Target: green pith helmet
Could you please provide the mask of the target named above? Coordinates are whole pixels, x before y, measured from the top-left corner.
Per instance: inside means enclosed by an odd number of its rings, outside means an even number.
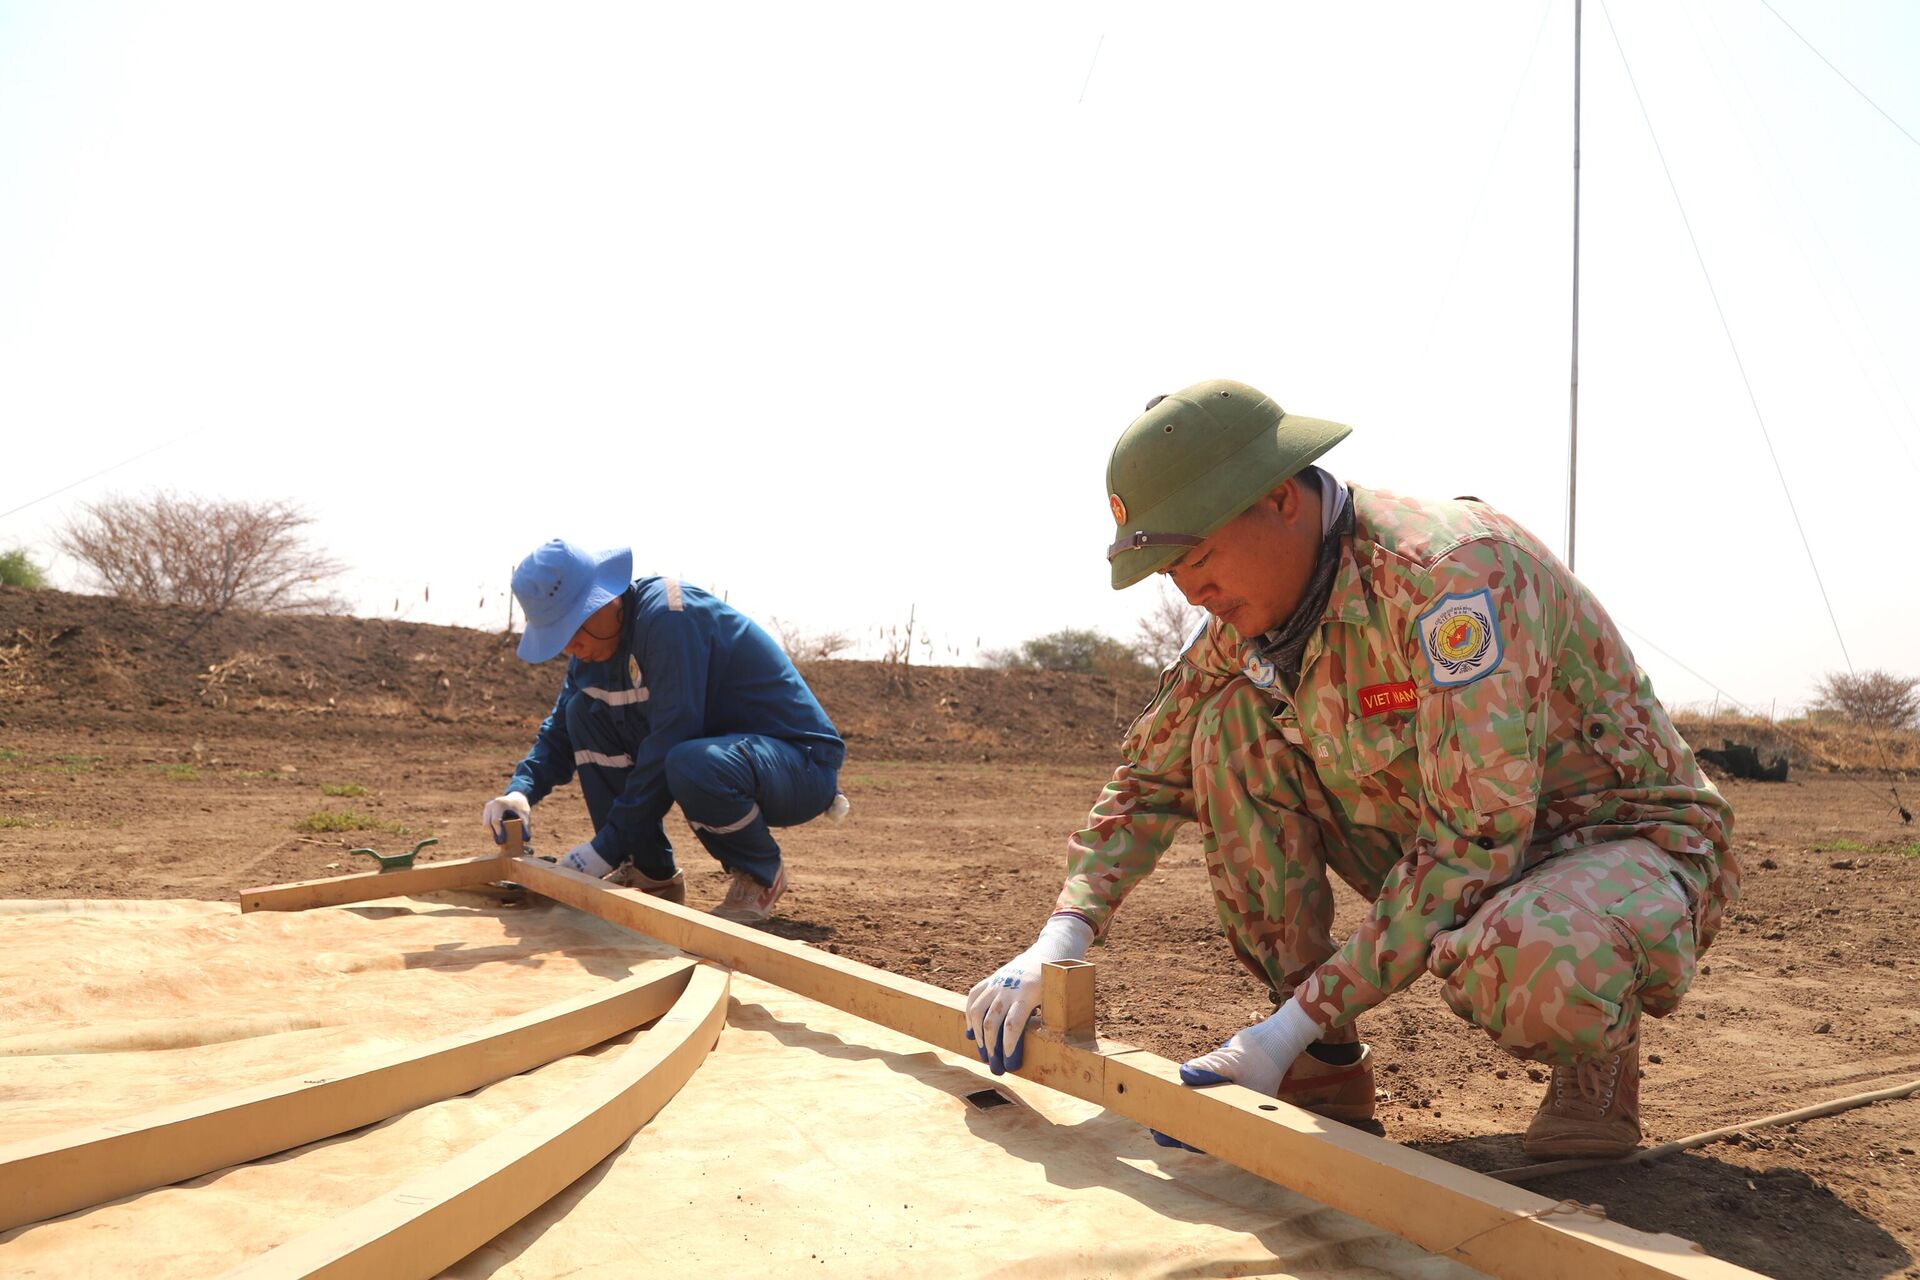
[[[1107,475],[1109,500],[1116,523],[1116,539],[1108,550],[1113,588],[1122,589],[1173,563],[1192,547],[1318,458],[1352,430],[1345,425],[1286,413],[1271,399],[1251,386],[1230,380],[1211,380],[1150,402],[1145,412],[1124,431],[1111,454]]]

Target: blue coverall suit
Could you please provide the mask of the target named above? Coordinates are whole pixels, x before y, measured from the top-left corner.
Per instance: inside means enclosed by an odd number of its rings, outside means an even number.
[[[571,659],[557,701],[507,787],[536,803],[576,772],[596,833],[591,842],[601,858],[615,867],[630,859],[644,875],[663,880],[675,874],[674,854],[662,821],[675,802],[708,851],[730,870],[743,870],[763,884],[772,884],[780,867],[780,849],[769,828],[798,825],[825,813],[835,796],[846,747],[813,694],[779,646],[753,621],[701,589],[665,577],[638,578],[624,595],[624,628],[616,654],[604,663]]]

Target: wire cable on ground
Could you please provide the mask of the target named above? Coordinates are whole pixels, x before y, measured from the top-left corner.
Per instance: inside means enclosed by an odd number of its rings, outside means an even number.
[[[1563,1173],[1638,1165],[1752,1130],[1822,1117],[1877,1102],[1902,1099],[1920,1092],[1920,1079],[1908,1083],[1715,1129],[1677,1140],[1638,1150],[1619,1158],[1571,1159],[1491,1171],[1486,1176],[1512,1183]]]
[[[1761,4],[1804,45],[1857,94],[1910,141],[1920,147],[1920,139],[1906,129],[1840,69],[1779,13],[1768,0],[1760,0]]]

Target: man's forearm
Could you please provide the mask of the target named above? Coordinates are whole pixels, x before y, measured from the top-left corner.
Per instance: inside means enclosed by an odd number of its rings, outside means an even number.
[[[1121,766],[1089,814],[1088,824],[1068,839],[1067,877],[1055,905],[1055,912],[1077,915],[1103,934],[1110,917],[1133,887],[1154,869],[1181,825],[1191,818],[1190,792],[1138,773],[1133,765]]]

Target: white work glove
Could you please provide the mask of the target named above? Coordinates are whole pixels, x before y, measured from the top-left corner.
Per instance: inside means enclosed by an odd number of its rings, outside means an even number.
[[[1063,913],[1050,916],[1034,944],[971,989],[966,1006],[968,1038],[974,1041],[981,1060],[988,1064],[993,1075],[1019,1069],[1022,1060],[1023,1036],[1029,1016],[1040,1006],[1043,965],[1048,962],[1083,959],[1094,937],[1093,927],[1081,916]]]
[[[1183,1063],[1179,1072],[1184,1085],[1205,1086],[1234,1082],[1268,1096],[1277,1096],[1282,1079],[1300,1053],[1321,1037],[1322,1030],[1298,1002],[1290,998],[1270,1017],[1233,1035],[1221,1048]]]
[[[1182,1063],[1179,1072],[1182,1084],[1196,1088],[1233,1082],[1268,1096],[1278,1096],[1279,1088],[1289,1068],[1307,1046],[1321,1038],[1322,1030],[1296,1001],[1290,998],[1272,1016],[1235,1034],[1218,1049]],[[1161,1146],[1200,1150],[1157,1130],[1150,1130],[1154,1141]]]
[[[504,844],[506,839],[504,822],[507,817],[516,816],[520,819],[524,837],[531,839],[530,804],[526,796],[519,792],[509,792],[485,803],[483,810],[483,823],[490,831],[496,844]]]
[[[602,858],[589,840],[577,845],[559,859],[557,865],[597,878],[603,878],[612,873],[614,867]]]

